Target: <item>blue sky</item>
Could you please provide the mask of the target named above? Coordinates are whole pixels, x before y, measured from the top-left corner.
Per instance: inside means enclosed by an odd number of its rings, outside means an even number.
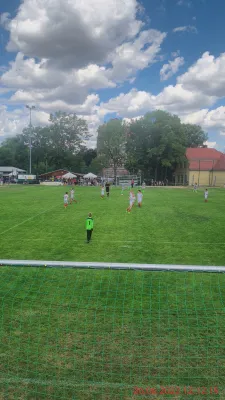
[[[33,104],[36,108],[33,117],[34,124],[47,124],[49,113],[60,109],[64,111],[77,113],[87,119],[93,137],[91,143],[94,147],[97,126],[111,117],[132,118],[142,115],[146,112],[159,108],[179,115],[182,121],[199,124],[209,133],[209,145],[224,151],[225,143],[225,60],[223,39],[225,35],[225,3],[221,0],[158,0],[144,1],[140,4],[135,0],[89,0],[78,2],[55,0],[55,8],[46,0],[9,1],[3,0],[1,5],[0,48],[0,140],[21,132],[28,122],[28,115],[25,104]]]

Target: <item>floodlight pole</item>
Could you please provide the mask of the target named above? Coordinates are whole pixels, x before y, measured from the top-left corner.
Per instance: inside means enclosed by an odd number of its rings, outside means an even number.
[[[26,105],[26,108],[28,108],[30,113],[30,121],[29,126],[30,130],[29,141],[29,174],[31,174],[32,170],[32,144],[31,140],[32,128],[32,124],[31,113],[33,109],[34,111],[35,107],[36,106],[30,106]]]

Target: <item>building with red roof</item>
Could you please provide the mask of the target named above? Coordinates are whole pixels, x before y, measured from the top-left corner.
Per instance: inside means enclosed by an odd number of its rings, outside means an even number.
[[[63,175],[64,175],[72,171],[70,171],[66,169],[59,169],[57,170],[52,171],[42,174],[40,174],[39,177],[42,180],[48,180],[61,179]],[[83,177],[84,174],[76,173],[73,172],[73,174],[77,176],[78,178]]]
[[[184,184],[194,185],[195,183],[201,186],[225,186],[225,154],[215,149],[211,148],[204,147],[202,148],[187,148],[186,153],[186,161],[179,164],[175,172],[175,183],[178,185],[186,185]]]

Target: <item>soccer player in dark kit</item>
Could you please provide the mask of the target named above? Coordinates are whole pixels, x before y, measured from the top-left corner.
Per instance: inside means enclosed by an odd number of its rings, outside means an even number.
[[[110,188],[110,184],[108,181],[105,185],[105,186],[107,197],[109,197]]]

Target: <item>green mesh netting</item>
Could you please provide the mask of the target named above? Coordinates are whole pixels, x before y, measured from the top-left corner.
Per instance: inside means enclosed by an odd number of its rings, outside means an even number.
[[[172,398],[177,400],[190,398],[225,399],[225,274],[219,274],[98,270],[83,270],[1,267],[0,294],[1,313],[0,328],[0,399],[86,399],[125,399],[149,398],[153,399]]]

